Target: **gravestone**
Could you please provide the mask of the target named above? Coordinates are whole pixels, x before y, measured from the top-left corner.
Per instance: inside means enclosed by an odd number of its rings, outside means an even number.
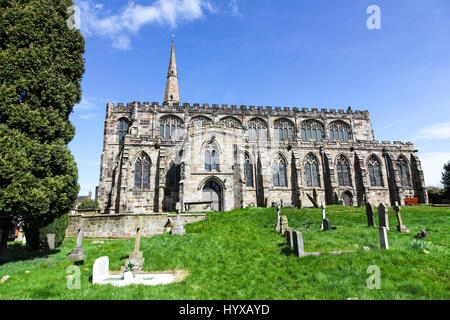
[[[74,248],[68,257],[68,260],[83,261],[84,261],[85,257],[84,249],[82,247],[83,227],[80,225],[79,229],[78,227],[77,238],[76,247]]]
[[[374,220],[374,216],[373,207],[371,203],[367,202],[366,203],[366,212],[368,224],[368,227],[376,227],[375,221]]]
[[[320,227],[323,231],[324,227],[323,222],[325,218],[326,220],[326,213],[325,209],[326,207],[324,203],[322,202],[321,206],[322,210],[322,221]]]
[[[145,258],[143,258],[143,253],[140,249],[140,244],[141,236],[143,225],[143,218],[142,216],[138,216],[138,220],[137,224],[136,233],[135,243],[133,252],[130,252],[129,257],[126,261],[125,263],[125,267],[126,269],[131,259],[135,260],[137,264],[136,266],[139,270],[140,269],[142,268],[144,264]]]
[[[388,239],[387,232],[387,228],[383,226],[379,228],[380,246],[383,249],[389,250]]]
[[[50,250],[54,250],[55,248],[55,234],[47,234],[46,237],[48,247]]]
[[[287,228],[285,232],[286,242],[287,240],[287,245],[289,245],[292,249],[293,247],[293,233],[292,229],[288,228],[288,230]]]
[[[380,204],[378,207],[379,223],[379,227],[386,227],[386,230],[389,230],[388,208],[385,204],[381,203]]]
[[[109,260],[108,256],[104,256],[95,260],[93,267],[92,282],[94,284],[98,284],[109,276]]]
[[[400,213],[401,209],[401,208],[398,204],[398,202],[395,202],[394,210],[395,210],[398,222],[397,228],[397,232],[398,231],[402,233],[410,233],[410,232],[403,223],[402,218]]]
[[[303,239],[302,235],[300,231],[293,231],[293,241],[294,247],[293,245],[295,255],[299,257],[301,257],[305,256],[305,254],[303,244]]]
[[[276,232],[281,232],[281,207],[277,204],[276,203],[277,213],[277,222],[275,228]]]
[[[177,218],[173,228],[172,231],[172,235],[185,235],[185,230],[180,218],[180,214],[177,214]]]
[[[281,216],[280,233],[284,235],[284,234],[286,230],[289,226],[288,225],[288,220],[286,216]]]
[[[417,239],[428,239],[428,232],[426,230],[422,230],[414,237]]]
[[[180,202],[177,202],[175,207],[175,211],[178,213],[182,212],[181,211],[181,207],[182,209],[181,204]]]
[[[322,222],[324,232],[325,231],[327,231],[332,229],[331,225],[330,220],[325,218]]]

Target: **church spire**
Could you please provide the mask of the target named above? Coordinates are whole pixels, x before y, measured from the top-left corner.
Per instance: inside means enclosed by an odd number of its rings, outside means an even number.
[[[171,51],[169,67],[168,71],[167,78],[165,93],[163,105],[164,104],[180,103],[179,89],[178,84],[178,75],[176,65],[175,53],[174,44],[174,40],[172,40],[172,44]],[[174,38],[174,36],[171,37]]]

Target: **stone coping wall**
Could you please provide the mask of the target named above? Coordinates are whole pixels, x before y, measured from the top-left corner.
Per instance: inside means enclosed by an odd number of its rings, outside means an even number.
[[[69,225],[66,231],[66,237],[77,237],[78,226],[83,225],[83,237],[88,238],[134,238],[136,235],[136,230],[138,226],[138,217],[143,216],[143,227],[140,234],[144,237],[148,237],[168,232],[167,224],[170,222],[174,223],[176,219],[176,214],[154,213],[156,214],[129,214],[109,214],[87,215],[75,214],[69,215]],[[201,221],[206,219],[208,215],[202,214],[181,214],[180,219],[183,226],[189,223]]]

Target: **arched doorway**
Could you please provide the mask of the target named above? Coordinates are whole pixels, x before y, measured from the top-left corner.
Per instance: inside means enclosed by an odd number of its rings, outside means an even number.
[[[342,196],[344,203],[345,206],[353,206],[353,194],[349,191],[345,191]]]
[[[202,193],[202,200],[205,201],[211,201],[212,203],[212,209],[215,211],[222,211],[223,209],[222,189],[221,188],[215,181],[210,180],[203,186]]]

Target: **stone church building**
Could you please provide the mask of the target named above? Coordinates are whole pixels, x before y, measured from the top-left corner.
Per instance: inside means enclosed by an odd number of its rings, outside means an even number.
[[[396,200],[403,205],[406,198],[417,198],[419,203],[428,203],[421,163],[411,142],[379,142],[375,140],[368,111],[328,109],[249,106],[180,103],[180,99],[174,47],[173,41],[163,103],[134,102],[126,104],[107,103],[99,186],[96,191],[96,197],[104,213],[139,213],[212,210],[223,211],[250,206],[271,206],[273,202],[283,201],[283,206],[310,207],[321,203],[359,206],[368,201],[377,206],[380,202],[394,204]]]

